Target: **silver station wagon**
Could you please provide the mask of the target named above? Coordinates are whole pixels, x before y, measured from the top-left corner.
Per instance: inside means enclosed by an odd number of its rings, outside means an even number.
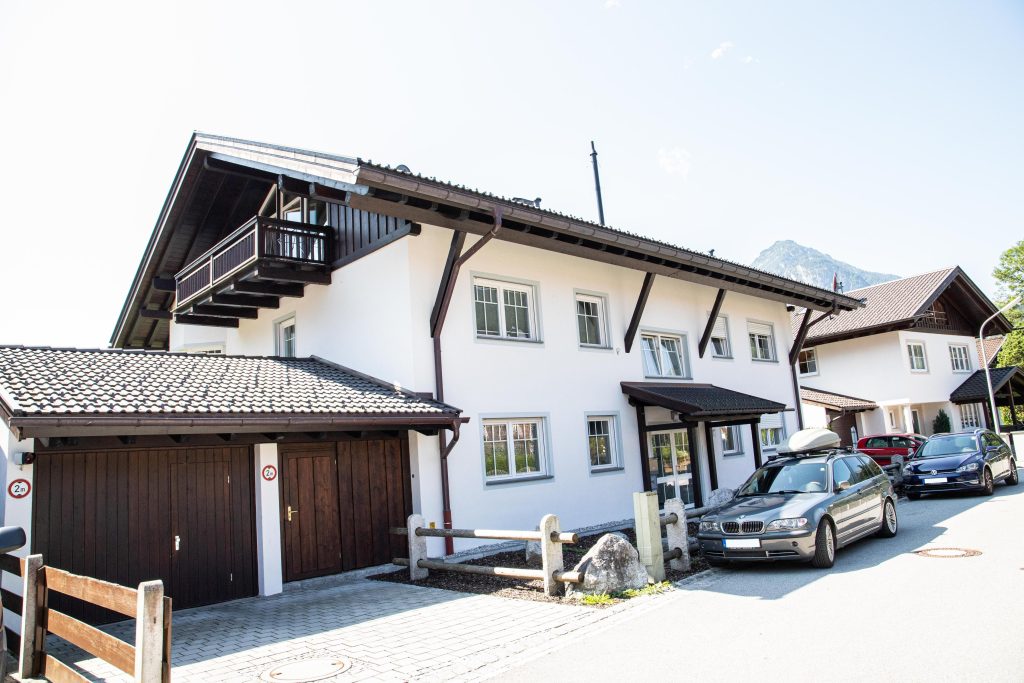
[[[795,433],[779,451],[779,455],[757,470],[737,491],[735,498],[701,519],[698,536],[701,551],[710,564],[721,565],[733,561],[795,560],[811,562],[815,567],[828,568],[834,565],[836,550],[868,535],[892,537],[897,533],[896,495],[888,478],[869,456],[838,449],[839,437],[829,430],[810,429]]]

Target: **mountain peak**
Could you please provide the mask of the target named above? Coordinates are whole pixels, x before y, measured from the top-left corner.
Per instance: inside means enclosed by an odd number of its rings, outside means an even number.
[[[750,266],[808,284],[828,289],[832,288],[833,277],[837,275],[845,291],[856,289],[897,279],[901,276],[864,270],[852,265],[838,260],[816,249],[802,245],[792,240],[779,240],[761,252]]]

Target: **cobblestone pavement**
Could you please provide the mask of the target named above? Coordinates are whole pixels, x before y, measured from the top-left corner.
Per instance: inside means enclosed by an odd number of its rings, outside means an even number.
[[[474,595],[345,576],[313,581],[273,597],[253,598],[173,614],[173,681],[184,683],[214,681],[255,681],[271,669],[287,662],[322,657],[343,657],[353,666],[328,681],[480,680],[565,643],[574,634],[611,620],[652,600],[662,601],[670,595],[641,598],[602,609]],[[80,670],[96,680],[131,680],[126,676],[64,642],[49,646],[62,660],[75,662]],[[134,621],[109,626],[108,631],[129,641],[134,637]]]

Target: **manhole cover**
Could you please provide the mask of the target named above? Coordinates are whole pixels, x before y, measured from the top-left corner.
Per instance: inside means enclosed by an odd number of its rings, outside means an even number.
[[[955,558],[972,557],[982,555],[981,551],[964,548],[929,548],[915,551],[913,552],[921,557],[942,558]]]
[[[261,679],[265,681],[280,683],[305,683],[320,680],[340,674],[347,670],[352,665],[349,661],[339,658],[319,658],[296,661],[280,665],[262,674]]]

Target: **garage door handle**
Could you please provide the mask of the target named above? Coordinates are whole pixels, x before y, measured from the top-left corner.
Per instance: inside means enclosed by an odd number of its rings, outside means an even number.
[[[181,550],[180,549],[180,536],[176,535],[174,538],[175,551]]]
[[[287,506],[287,521],[291,523],[293,514],[297,514],[299,510],[291,508],[293,507],[289,506],[291,505]]]

